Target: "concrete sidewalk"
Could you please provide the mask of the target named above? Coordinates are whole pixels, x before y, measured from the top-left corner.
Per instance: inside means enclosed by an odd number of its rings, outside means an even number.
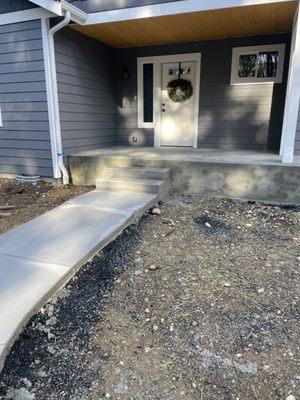
[[[83,264],[111,241],[158,200],[158,195],[149,193],[141,193],[95,190],[71,200],[43,215],[0,236],[0,372],[2,368],[5,357],[21,330],[30,318]]]

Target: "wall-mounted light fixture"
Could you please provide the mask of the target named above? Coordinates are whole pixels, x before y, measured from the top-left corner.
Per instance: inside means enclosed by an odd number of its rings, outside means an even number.
[[[129,80],[129,68],[127,67],[123,67],[122,72],[122,76],[121,74],[122,80]]]

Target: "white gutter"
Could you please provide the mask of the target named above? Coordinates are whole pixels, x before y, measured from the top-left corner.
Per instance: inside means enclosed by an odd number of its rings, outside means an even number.
[[[71,20],[81,25],[87,20],[88,16],[88,14],[81,10],[77,7],[71,4],[67,1],[65,0],[61,0],[61,6],[64,11],[69,11],[71,14]]]
[[[68,25],[71,19],[81,24],[87,17],[87,14],[75,7],[62,0],[59,4],[62,8],[62,15],[64,15],[64,19],[56,25],[50,28],[50,22],[49,18],[41,18],[42,36],[44,57],[47,99],[48,106],[49,126],[51,142],[51,147],[53,171],[54,178],[63,178],[63,184],[69,184],[69,175],[64,163],[63,157],[64,155],[62,145],[61,129],[59,107],[59,103],[57,83],[57,76],[55,56],[54,36],[57,31]]]
[[[69,181],[69,175],[67,170],[64,164],[63,157],[61,130],[60,121],[59,104],[57,84],[56,63],[55,59],[54,38],[54,34],[58,31],[64,27],[68,25],[71,19],[71,15],[69,11],[66,11],[64,19],[59,23],[50,29],[48,37],[49,39],[50,68],[51,77],[52,96],[55,125],[56,147],[57,154],[58,160],[58,164],[63,177],[63,183],[68,185]]]

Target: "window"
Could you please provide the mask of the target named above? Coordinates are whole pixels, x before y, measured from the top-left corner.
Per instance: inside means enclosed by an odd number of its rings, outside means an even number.
[[[271,82],[272,83],[278,83],[282,82],[284,62],[285,44],[279,44],[275,45],[256,46],[237,48],[233,48],[232,57],[231,84],[255,83],[255,84]]]
[[[151,63],[147,64],[143,64],[143,122],[146,123],[153,123],[153,65],[154,64]]]
[[[144,62],[138,58],[138,80],[137,84],[138,94],[137,98],[138,102],[138,128],[154,128],[154,67],[155,65],[153,61]]]
[[[169,68],[169,76],[173,76],[177,78],[180,71],[180,75],[190,75],[191,73],[191,68],[189,67],[184,67],[186,68],[181,68],[179,71],[179,68]]]

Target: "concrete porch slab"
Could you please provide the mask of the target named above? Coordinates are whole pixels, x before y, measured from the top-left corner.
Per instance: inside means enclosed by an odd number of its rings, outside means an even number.
[[[30,318],[51,296],[58,289],[65,284],[74,273],[89,259],[109,243],[151,206],[157,202],[158,196],[154,194],[136,193],[126,192],[94,191],[69,201],[49,212],[0,236],[0,373],[3,366],[6,355],[23,327]]]
[[[93,185],[98,178],[102,178],[106,168],[168,168],[170,172],[170,191],[175,193],[198,194],[238,199],[268,202],[278,204],[300,204],[300,160],[297,156],[292,164],[281,164],[280,155],[255,151],[225,151],[209,149],[189,149],[167,148],[157,149],[153,148],[123,147],[117,147],[86,151],[69,156],[69,165],[72,177],[73,183],[77,185]]]

